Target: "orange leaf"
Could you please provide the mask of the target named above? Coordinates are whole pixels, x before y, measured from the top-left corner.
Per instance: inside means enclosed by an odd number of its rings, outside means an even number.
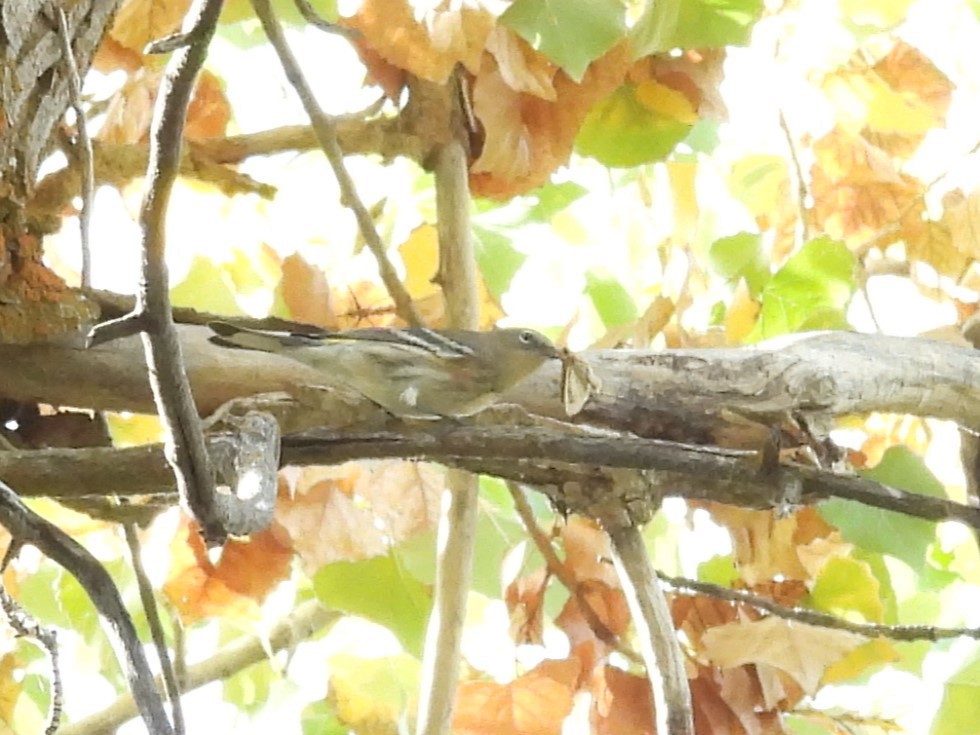
[[[817,141],[813,146],[813,152],[816,160],[811,170],[815,220],[830,236],[851,243],[861,243],[878,235],[888,227],[897,225],[901,216],[922,191],[922,184],[912,177],[899,173],[893,161],[885,152],[859,137],[846,133],[838,128]]]
[[[281,264],[282,274],[279,289],[293,320],[329,329],[335,329],[338,325],[338,319],[332,308],[332,301],[330,289],[322,269],[311,264],[301,254],[295,253],[286,257]]]
[[[623,732],[633,735],[654,735],[654,710],[650,679],[628,673],[612,666],[605,665],[597,668],[592,677],[591,688],[593,706],[590,715],[591,731],[597,735],[618,735]]]
[[[144,47],[150,42],[164,37],[178,30],[185,15],[191,4],[191,0],[123,0],[115,16],[109,35],[122,46],[142,54]]]
[[[212,616],[232,617],[249,617],[255,614],[258,604],[273,587],[288,576],[292,550],[281,542],[271,530],[255,534],[246,540],[229,540],[223,548],[218,565],[213,565],[208,558],[198,528],[185,517],[171,543],[171,565],[163,590],[186,624]]]
[[[543,610],[544,594],[547,588],[548,574],[547,569],[543,567],[532,573],[517,579],[506,587],[505,600],[510,617],[510,631],[512,639],[518,644],[543,644]]]
[[[365,44],[386,61],[423,79],[444,84],[457,63],[461,63],[473,72],[477,68],[488,36],[495,23],[495,17],[484,8],[456,2],[444,2],[421,9],[404,0],[365,0],[356,14],[345,23],[361,32]]]
[[[454,735],[485,735],[490,732],[496,735],[560,735],[562,723],[571,710],[582,664],[574,659],[544,661],[531,671],[508,684],[499,684],[491,682],[464,682],[458,687],[452,729]]]
[[[597,638],[597,633],[592,627],[582,609],[580,597],[584,598],[598,620],[611,635],[620,636],[625,632],[630,620],[629,610],[622,590],[611,587],[597,580],[586,580],[580,584],[575,594],[571,595],[555,620],[555,624],[564,631],[573,645]]]
[[[577,84],[559,69],[553,78],[554,100],[543,99],[539,96],[515,91],[507,82],[507,75],[513,70],[502,70],[494,56],[486,54],[476,74],[473,87],[473,108],[485,131],[486,138],[480,158],[471,166],[471,186],[475,194],[504,200],[546,183],[554,169],[568,161],[577,134],[586,115],[596,101],[611,93],[623,80],[631,62],[629,48],[622,42],[591,64],[581,82]]]
[[[390,461],[366,463],[350,463],[336,467],[319,467],[290,471],[290,495],[281,492],[276,511],[277,526],[288,538],[309,571],[336,561],[356,561],[384,554],[392,544],[432,528],[437,518],[444,476],[432,467],[409,462]]]
[[[130,76],[123,86],[112,98],[106,112],[106,119],[97,136],[101,140],[113,143],[135,143],[147,140],[157,91],[163,75],[163,71],[142,68]],[[189,106],[184,135],[187,140],[197,140],[223,134],[230,116],[230,107],[216,76],[205,70],[199,77]]]

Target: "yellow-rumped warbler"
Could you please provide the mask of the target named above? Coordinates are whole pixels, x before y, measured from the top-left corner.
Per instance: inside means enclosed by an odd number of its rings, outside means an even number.
[[[528,376],[549,359],[561,359],[561,353],[547,337],[531,329],[504,329],[487,332],[456,330],[437,331],[428,329],[367,328],[312,336],[247,329],[223,322],[208,324],[215,333],[211,341],[222,346],[278,353],[311,366],[333,381],[340,380],[395,415],[412,417],[469,416],[494,403],[502,393]]]

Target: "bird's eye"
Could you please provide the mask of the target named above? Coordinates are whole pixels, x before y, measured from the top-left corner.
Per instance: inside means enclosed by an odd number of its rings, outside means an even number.
[[[531,344],[534,340],[534,333],[529,330],[525,330],[520,332],[518,338],[521,343],[526,345]]]

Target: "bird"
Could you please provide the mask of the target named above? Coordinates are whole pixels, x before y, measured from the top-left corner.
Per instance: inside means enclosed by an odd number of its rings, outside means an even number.
[[[311,335],[250,329],[225,322],[211,322],[211,342],[224,347],[276,353],[308,365],[322,373],[330,384],[339,380],[396,416],[414,418],[464,417],[475,414],[496,402],[503,393],[526,378],[551,359],[562,360],[562,353],[546,336],[532,329],[511,328],[488,331],[381,328],[364,328]]]

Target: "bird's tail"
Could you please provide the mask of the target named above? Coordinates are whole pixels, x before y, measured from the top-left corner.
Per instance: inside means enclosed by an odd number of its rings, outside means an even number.
[[[208,339],[213,343],[224,347],[272,352],[281,352],[293,347],[309,346],[320,342],[315,337],[281,332],[264,331],[237,326],[226,322],[217,321],[208,323],[208,327],[215,333]]]

